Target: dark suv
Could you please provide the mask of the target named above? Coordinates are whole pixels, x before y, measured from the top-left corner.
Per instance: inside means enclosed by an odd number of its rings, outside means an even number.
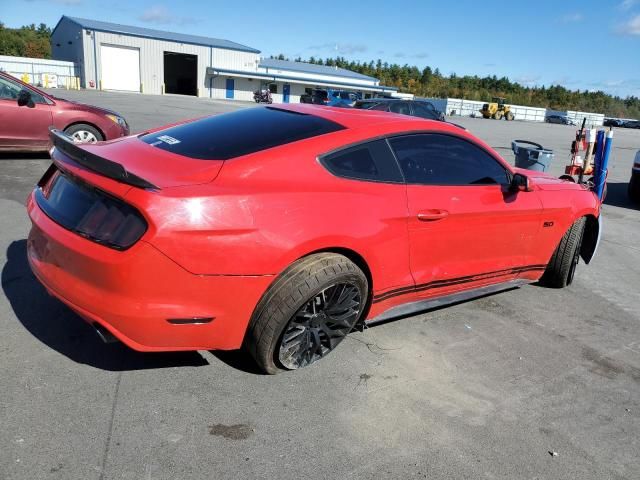
[[[369,99],[360,100],[355,103],[354,108],[371,110],[386,111],[401,114],[419,117],[432,120],[445,121],[444,114],[435,108],[430,102],[422,100],[407,100],[388,98],[373,98]]]
[[[323,89],[313,89],[310,93],[306,93],[300,96],[300,103],[308,103],[313,104],[326,105],[329,101],[329,94],[327,90]]]

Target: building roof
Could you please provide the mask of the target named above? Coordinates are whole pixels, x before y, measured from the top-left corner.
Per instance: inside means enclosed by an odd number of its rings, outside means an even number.
[[[317,74],[340,77],[346,77],[356,79],[374,81],[378,81],[378,79],[351,71],[346,69],[329,66],[319,65],[303,62],[299,62],[267,58],[262,58],[259,63],[258,67],[278,69],[294,71],[312,74]]]
[[[249,52],[254,53],[260,53],[259,50],[237,43],[228,40],[185,34],[118,24],[100,21],[66,16],[62,16],[56,27],[65,19],[77,24],[82,28],[87,29],[112,33],[116,33],[135,36],[196,45]]]

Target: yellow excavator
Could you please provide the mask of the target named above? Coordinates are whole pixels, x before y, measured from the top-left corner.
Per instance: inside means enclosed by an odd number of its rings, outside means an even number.
[[[506,104],[506,99],[502,97],[493,97],[491,103],[485,103],[480,111],[480,112],[485,119],[492,119],[499,120],[503,118],[508,121],[514,120],[515,116],[511,110],[511,106]]]

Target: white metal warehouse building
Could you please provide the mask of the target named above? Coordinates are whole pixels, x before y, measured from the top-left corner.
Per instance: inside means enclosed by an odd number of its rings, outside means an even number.
[[[51,38],[53,59],[76,62],[83,88],[140,92],[156,94],[171,93],[223,99],[253,100],[253,91],[267,87],[271,90],[274,102],[298,102],[301,95],[315,87],[343,89],[361,93],[364,97],[394,92],[396,88],[381,86],[377,79],[343,69],[305,63],[261,58],[259,50],[231,41],[63,16],[54,29]]]

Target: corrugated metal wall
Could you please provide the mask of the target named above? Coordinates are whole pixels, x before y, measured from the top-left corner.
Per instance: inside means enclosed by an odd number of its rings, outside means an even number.
[[[53,74],[57,77],[57,84],[58,88],[76,88],[79,84],[79,80],[80,70],[74,62],[43,59],[38,59],[23,57],[0,56],[0,70],[5,71],[26,82],[38,86],[48,86],[48,77]]]
[[[178,43],[139,37],[94,31],[91,35],[83,35],[84,45],[86,85],[93,81],[94,88],[100,88],[99,82],[95,78],[101,79],[100,64],[100,45],[121,46],[140,49],[140,73],[141,85],[140,90],[145,93],[161,94],[164,81],[164,51],[194,55],[198,56],[198,70],[197,75],[199,96],[209,96],[209,87],[206,77],[206,69],[209,65],[211,52],[209,47]]]

